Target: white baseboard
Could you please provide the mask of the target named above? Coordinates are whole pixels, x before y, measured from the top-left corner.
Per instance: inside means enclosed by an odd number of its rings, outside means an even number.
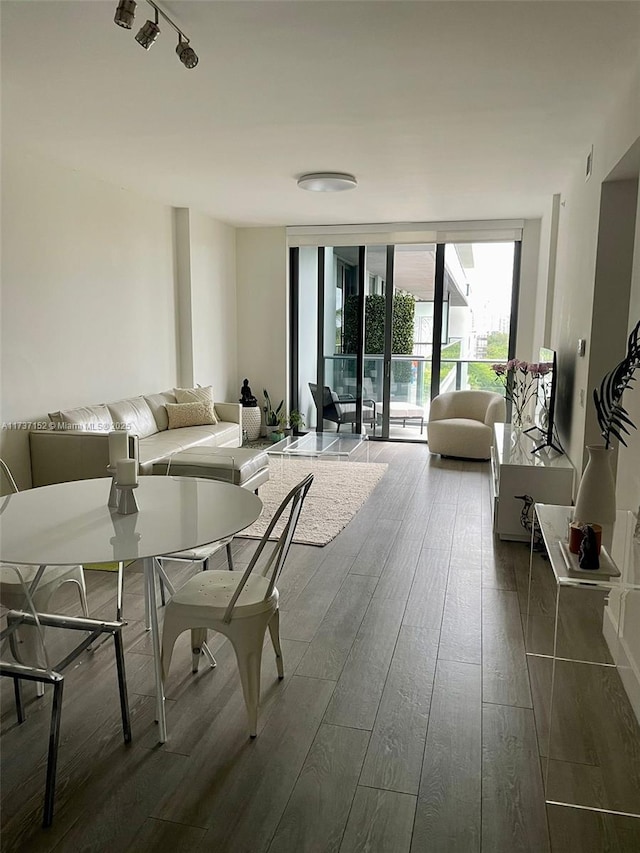
[[[636,717],[640,724],[640,667],[633,657],[623,637],[618,638],[618,629],[610,608],[604,607],[603,634],[613,658],[616,663],[620,677]]]

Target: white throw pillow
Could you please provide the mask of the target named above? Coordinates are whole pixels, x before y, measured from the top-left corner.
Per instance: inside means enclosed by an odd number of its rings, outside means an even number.
[[[213,391],[212,386],[201,387],[200,386],[193,388],[175,388],[174,391],[177,403],[182,403],[203,402],[213,404]]]
[[[213,403],[202,401],[182,403],[167,403],[166,408],[168,416],[168,430],[194,426],[215,424],[218,422],[214,410]]]

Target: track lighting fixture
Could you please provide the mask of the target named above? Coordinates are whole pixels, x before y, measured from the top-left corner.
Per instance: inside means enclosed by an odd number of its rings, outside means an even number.
[[[160,29],[158,23],[158,12],[156,9],[155,14],[155,22],[148,19],[135,36],[136,41],[147,51],[153,44],[160,33]]]
[[[127,29],[131,29],[134,20],[136,4],[135,0],[120,0],[114,17],[114,21],[117,25]]]
[[[155,10],[155,21],[147,20],[135,36],[136,41],[147,50],[154,44],[160,32],[159,23],[160,16],[178,33],[178,44],[176,48],[176,52],[180,60],[187,69],[195,68],[199,60],[187,37],[168,16],[153,0],[145,0]],[[134,21],[136,5],[135,0],[119,0],[114,19],[117,25],[126,29],[131,29]]]
[[[189,69],[194,67],[198,64],[199,58],[193,49],[187,41],[183,40],[181,36],[179,36],[176,52],[181,62]]]

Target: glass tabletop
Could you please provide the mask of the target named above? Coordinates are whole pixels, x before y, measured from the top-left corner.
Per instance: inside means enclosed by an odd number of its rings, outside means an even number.
[[[140,511],[129,515],[122,515],[107,505],[111,481],[107,478],[74,481],[27,490],[1,498],[0,508],[0,561],[8,563],[64,565],[117,561],[156,556],[195,548],[233,535],[253,523],[262,511],[262,501],[252,492],[228,483],[191,477],[144,476],[140,478],[136,496]]]
[[[275,456],[343,456],[347,457],[357,449],[368,438],[358,434],[341,434],[333,432],[323,432],[319,433],[310,433],[300,436],[288,436],[267,449],[267,454]]]

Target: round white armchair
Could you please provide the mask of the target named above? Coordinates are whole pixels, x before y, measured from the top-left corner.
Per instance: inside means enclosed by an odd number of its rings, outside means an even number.
[[[447,392],[435,397],[431,402],[428,426],[428,445],[431,453],[464,458],[479,459],[490,459],[493,434],[493,424],[506,421],[506,406],[504,396],[493,392],[468,390]]]

